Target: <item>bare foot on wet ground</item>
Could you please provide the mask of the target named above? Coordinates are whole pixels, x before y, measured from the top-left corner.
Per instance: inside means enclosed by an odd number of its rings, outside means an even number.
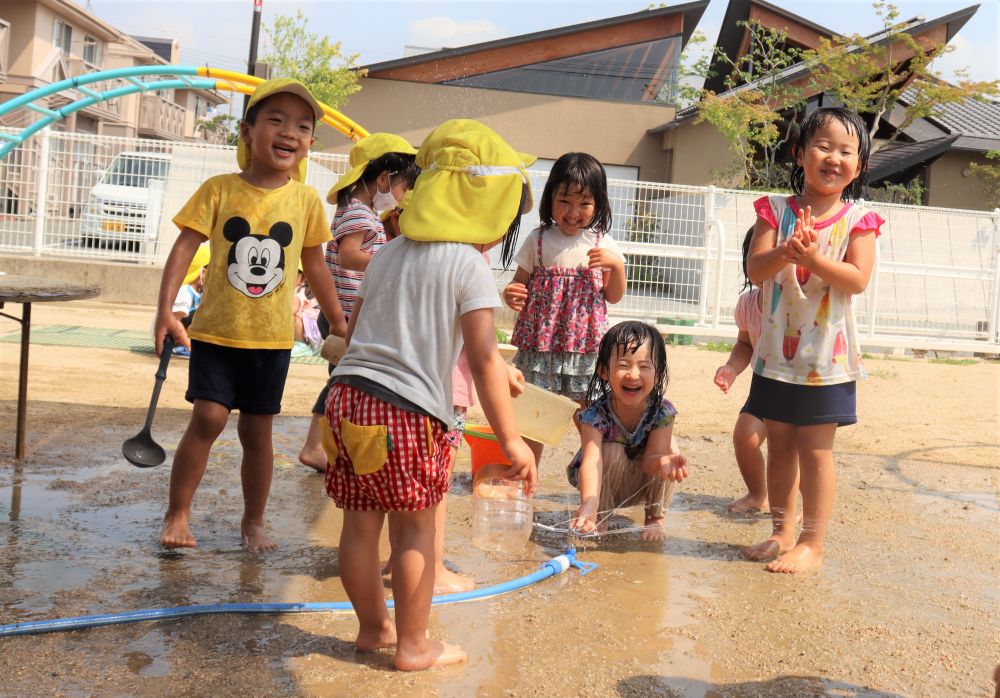
[[[822,565],[822,551],[807,544],[799,543],[791,550],[782,554],[776,559],[765,566],[765,570],[770,572],[796,574],[818,572]]]
[[[438,641],[427,640],[423,651],[404,650],[397,648],[394,662],[397,669],[405,671],[417,671],[439,666],[444,666],[462,663],[468,661],[468,655],[459,646]]]
[[[277,549],[277,543],[269,536],[264,525],[256,522],[253,523],[244,521],[241,525],[241,533],[242,541],[248,552],[254,553],[263,552],[268,552]]]
[[[189,520],[187,514],[169,514],[165,515],[164,524],[161,535],[161,544],[167,548],[196,547],[196,540],[189,528]]]

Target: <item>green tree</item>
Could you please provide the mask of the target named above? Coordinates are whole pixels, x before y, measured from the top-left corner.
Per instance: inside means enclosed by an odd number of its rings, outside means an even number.
[[[983,187],[990,197],[990,205],[996,207],[1000,207],[1000,163],[996,164],[987,164],[971,163],[969,168],[972,172],[974,176],[980,180]],[[1000,151],[996,150],[991,150],[986,155],[987,159],[1000,161]]]
[[[267,40],[267,48],[261,60],[271,65],[273,75],[277,77],[293,77],[305,83],[316,98],[330,106],[336,108],[343,104],[349,96],[360,90],[360,78],[364,76],[364,71],[355,67],[360,54],[344,56],[341,52],[341,42],[332,43],[328,37],[308,31],[306,16],[300,8],[294,17],[278,15],[271,26],[264,29]]]
[[[703,89],[695,123],[708,122],[722,133],[735,160],[733,167],[717,172],[719,178],[735,186],[777,188],[786,187],[790,167],[778,157],[793,136],[797,115],[805,105],[803,87],[782,79],[782,72],[801,60],[801,52],[788,45],[786,34],[751,21],[739,23],[749,30],[750,45],[746,55],[734,60],[720,50],[715,50],[714,63],[725,71],[724,84],[727,92],[719,94]],[[692,73],[702,66],[694,65]]]
[[[215,136],[217,141],[225,145],[236,145],[238,140],[238,128],[239,120],[234,116],[227,114],[219,113],[209,118],[199,119],[196,123],[196,130],[200,130]]]

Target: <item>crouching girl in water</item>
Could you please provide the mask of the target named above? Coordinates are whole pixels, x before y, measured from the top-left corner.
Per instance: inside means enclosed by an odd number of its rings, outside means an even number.
[[[346,334],[348,349],[334,371],[325,409],[330,431],[322,439],[328,451],[327,492],[345,512],[338,557],[342,581],[361,625],[354,645],[363,651],[395,645],[395,667],[413,671],[467,660],[459,647],[429,640],[426,635],[434,583],[436,510],[448,489],[450,456],[446,435],[453,416],[451,373],[464,346],[483,410],[510,465],[502,476],[527,480],[527,491],[533,491],[537,475],[533,454],[517,432],[507,368],[497,349],[493,309],[501,305],[493,275],[481,252],[503,243],[502,261],[508,265],[528,192],[524,170],[534,159],[516,152],[492,130],[477,121],[456,118],[439,126],[424,141],[415,159],[423,171],[416,181],[411,204],[399,218],[402,237],[389,242],[372,258],[359,289]],[[395,623],[387,611],[379,557],[379,535],[388,516],[393,564],[392,587],[395,604]]]
[[[762,286],[763,324],[753,357],[754,373],[745,410],[765,420],[768,444],[767,487],[773,525],[771,537],[743,551],[748,560],[770,560],[765,569],[772,572],[794,573],[818,570],[822,563],[825,533],[832,511],[836,487],[833,447],[837,427],[856,423],[856,380],[865,377],[851,297],[866,290],[875,258],[875,241],[884,219],[861,206],[844,200],[861,198],[871,145],[866,123],[855,113],[844,108],[817,109],[805,121],[793,150],[796,165],[791,177],[795,196],[773,195],[755,201],[757,216],[747,264],[749,280]],[[797,489],[803,499],[803,530],[796,540]]]
[[[674,485],[687,477],[686,459],[680,454],[672,433],[676,409],[663,395],[669,376],[664,342],[658,331],[646,323],[627,321],[614,326],[604,336],[600,344],[594,372],[587,393],[588,406],[580,413],[582,447],[566,470],[570,483],[580,490],[581,502],[571,527],[586,534],[599,527],[598,514],[629,504],[645,503],[643,540],[661,540],[665,538],[663,526],[664,508]]]

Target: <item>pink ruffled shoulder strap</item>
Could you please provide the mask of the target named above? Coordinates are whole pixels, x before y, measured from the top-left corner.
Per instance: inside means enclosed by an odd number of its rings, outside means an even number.
[[[858,232],[875,230],[876,236],[880,236],[882,232],[880,228],[886,221],[878,214],[872,211],[869,211],[855,223],[851,230],[852,234]]]
[[[764,196],[754,202],[754,208],[758,216],[762,218],[775,228],[777,228],[778,224],[770,202],[770,197]]]

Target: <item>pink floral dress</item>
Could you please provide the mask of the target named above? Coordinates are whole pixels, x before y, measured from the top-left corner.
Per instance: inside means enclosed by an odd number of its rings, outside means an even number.
[[[603,293],[603,272],[599,269],[549,267],[542,265],[542,241],[544,230],[538,230],[538,264],[531,273],[527,286],[527,298],[516,323],[511,341],[519,350],[513,363],[524,373],[527,382],[578,401],[585,397],[601,340],[608,327],[606,302]]]

